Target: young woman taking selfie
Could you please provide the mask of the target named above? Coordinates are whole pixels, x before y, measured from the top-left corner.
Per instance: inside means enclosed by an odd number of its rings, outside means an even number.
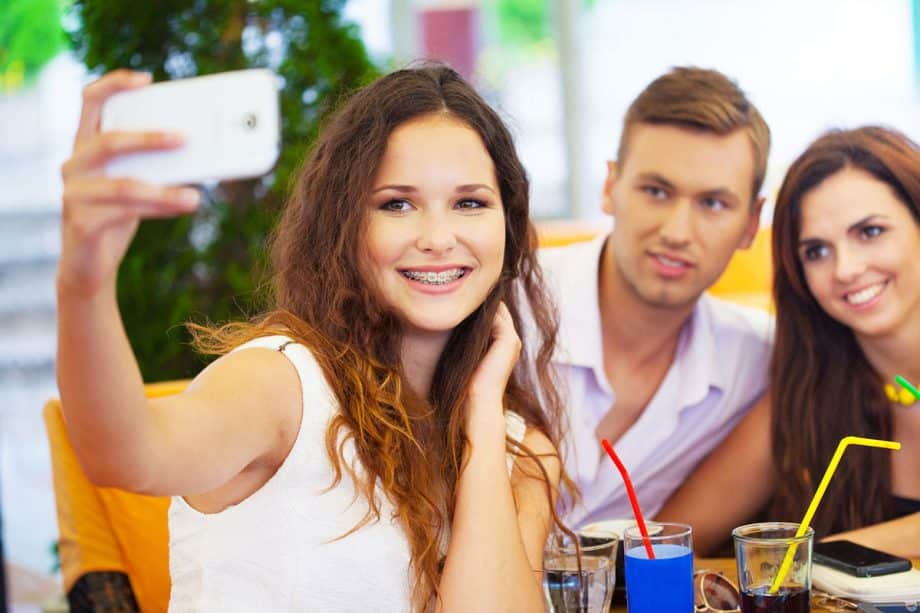
[[[64,166],[63,248],[58,279],[58,378],[69,435],[86,472],[96,484],[173,497],[170,514],[171,611],[321,610],[325,611],[542,610],[541,565],[545,539],[556,518],[553,508],[562,470],[555,450],[560,434],[560,406],[547,368],[557,328],[534,261],[535,234],[528,220],[528,182],[507,130],[493,110],[453,70],[436,65],[395,72],[358,91],[329,121],[301,170],[271,243],[274,274],[273,308],[258,319],[213,328],[193,327],[200,350],[221,354],[179,395],[147,401],[138,366],[121,323],[115,293],[117,268],[140,220],[190,214],[199,205],[196,192],[106,177],[102,168],[113,156],[180,146],[174,136],[155,133],[99,133],[100,106],[113,93],[147,84],[145,76],[119,70],[88,86],[73,154]],[[524,301],[533,312],[540,334],[534,347],[524,347],[516,332]]]

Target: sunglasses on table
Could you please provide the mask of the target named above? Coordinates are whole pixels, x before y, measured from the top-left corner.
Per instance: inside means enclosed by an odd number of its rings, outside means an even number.
[[[720,572],[712,570],[696,570],[693,576],[695,613],[739,613],[741,609],[741,598],[739,589],[734,583]],[[854,602],[812,589],[812,605],[834,613],[850,611],[858,611],[858,605]]]

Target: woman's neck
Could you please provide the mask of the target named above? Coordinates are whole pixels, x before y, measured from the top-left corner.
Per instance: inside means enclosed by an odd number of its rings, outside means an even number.
[[[901,327],[894,333],[885,337],[871,338],[857,337],[857,341],[871,364],[887,383],[892,383],[895,375],[902,375],[915,385],[920,379],[920,313],[906,325]]]
[[[405,377],[409,386],[416,395],[423,399],[428,397],[436,367],[449,337],[450,332],[433,332],[407,331],[403,337],[401,351],[401,360]]]

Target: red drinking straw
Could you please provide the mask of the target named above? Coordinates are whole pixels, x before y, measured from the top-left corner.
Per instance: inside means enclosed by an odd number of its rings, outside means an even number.
[[[644,519],[640,509],[636,495],[628,473],[625,467],[615,452],[608,440],[602,439],[602,445],[622,476],[628,495],[648,556],[650,560],[655,558]]]

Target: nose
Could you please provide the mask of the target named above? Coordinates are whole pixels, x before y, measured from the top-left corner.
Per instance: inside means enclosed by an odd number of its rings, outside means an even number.
[[[421,216],[416,245],[420,251],[434,255],[448,253],[455,247],[457,242],[455,233],[448,215],[442,215],[434,212],[426,211]]]
[[[845,246],[840,246],[836,249],[835,258],[835,265],[834,272],[836,280],[842,283],[848,283],[857,279],[866,270],[866,264],[856,251]]]
[[[691,240],[694,222],[693,217],[692,204],[689,199],[684,198],[678,200],[674,205],[665,209],[663,221],[659,232],[662,243],[669,248],[682,248],[687,246]]]

